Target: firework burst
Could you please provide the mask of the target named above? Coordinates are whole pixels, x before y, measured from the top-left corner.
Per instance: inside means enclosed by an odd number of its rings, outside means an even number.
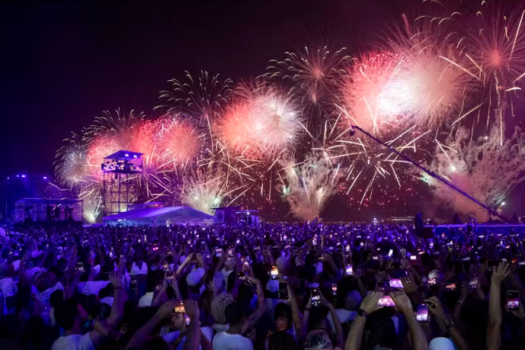
[[[199,76],[195,78],[187,71],[185,71],[185,80],[172,79],[168,81],[172,86],[172,90],[165,90],[160,92],[160,99],[164,99],[168,104],[155,107],[155,109],[164,109],[170,114],[182,112],[190,116],[195,119],[209,123],[209,121],[219,117],[222,110],[228,100],[228,97],[231,91],[232,80],[228,78],[224,80],[220,79],[219,74],[215,75],[211,75],[206,71],[201,71]]]
[[[314,152],[307,155],[303,163],[297,163],[293,160],[281,161],[283,174],[282,179],[283,185],[281,192],[289,204],[292,212],[296,217],[309,222],[318,217],[329,200],[335,193],[340,181],[341,173],[340,164],[334,165],[331,161],[326,159],[322,153]]]
[[[517,185],[525,181],[525,153],[520,146],[525,135],[517,128],[512,137],[499,146],[499,126],[495,125],[491,130],[490,136],[482,137],[472,143],[470,129],[460,128],[453,139],[446,145],[437,142],[436,151],[436,156],[431,165],[431,169],[447,179],[453,184],[471,195],[478,200],[495,209]],[[458,193],[439,182],[427,178],[427,183],[432,186],[434,192],[437,205],[453,209],[456,212],[474,216],[479,220],[488,220],[488,214],[485,210]]]
[[[284,61],[271,60],[267,69],[268,73],[265,76],[270,79],[279,79],[290,85],[290,94],[298,98],[300,105],[306,107],[305,110],[312,109],[318,112],[324,112],[329,115],[337,96],[335,92],[338,90],[342,82],[342,78],[345,72],[344,67],[350,61],[350,57],[345,54],[346,48],[342,48],[338,50],[331,50],[327,45],[314,45],[309,47],[305,46],[303,49],[296,52],[286,52]],[[305,113],[307,116],[311,113]]]
[[[292,147],[297,143],[299,134],[302,130],[301,123],[301,115],[293,101],[290,97],[273,87],[246,84],[242,84],[237,91],[237,97],[227,109],[217,127],[219,138],[231,152],[253,158],[264,158],[269,159]]]

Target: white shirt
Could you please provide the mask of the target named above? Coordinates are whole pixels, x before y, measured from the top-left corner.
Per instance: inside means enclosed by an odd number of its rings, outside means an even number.
[[[95,347],[90,337],[89,333],[83,335],[76,334],[67,336],[62,336],[57,339],[53,344],[51,350],[95,350]]]
[[[80,293],[86,295],[98,295],[101,289],[105,288],[110,282],[111,281],[87,281],[83,283],[79,283],[77,288]]]
[[[142,268],[139,268],[139,267],[134,261],[131,268],[131,271],[128,273],[133,276],[138,275],[147,275],[148,272],[148,268],[146,263],[144,262],[142,262]]]
[[[139,299],[138,303],[138,307],[147,307],[151,306],[153,298],[153,292],[147,292]]]
[[[250,339],[246,338],[241,335],[235,334],[230,334],[226,332],[218,332],[213,339],[213,350],[254,350],[253,345]]]
[[[175,341],[178,337],[180,333],[180,331],[175,331],[166,334],[162,336],[167,343],[169,344]],[[201,327],[202,332],[210,342],[211,344],[213,337],[213,330],[209,327]],[[182,350],[182,348],[186,339],[185,335],[177,348],[177,350]],[[199,349],[202,350],[202,346],[199,346]]]

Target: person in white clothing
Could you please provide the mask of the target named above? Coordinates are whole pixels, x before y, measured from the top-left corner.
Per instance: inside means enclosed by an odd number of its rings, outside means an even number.
[[[227,306],[225,311],[226,319],[229,324],[229,331],[218,332],[213,339],[213,350],[253,350],[253,345],[251,340],[241,335],[241,333],[246,317],[245,313],[241,304],[236,302],[234,302]]]

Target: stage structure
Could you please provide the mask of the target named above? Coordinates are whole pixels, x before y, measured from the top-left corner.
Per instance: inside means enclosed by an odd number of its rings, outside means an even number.
[[[244,210],[237,206],[229,207],[211,208],[215,210],[214,219],[214,224],[242,224],[250,226],[257,226],[259,223],[259,210]]]
[[[111,215],[127,211],[129,208],[133,193],[131,193],[133,185],[139,183],[143,174],[143,166],[142,153],[121,150],[104,158],[104,162],[101,166],[103,173],[103,183],[102,196],[105,216]]]

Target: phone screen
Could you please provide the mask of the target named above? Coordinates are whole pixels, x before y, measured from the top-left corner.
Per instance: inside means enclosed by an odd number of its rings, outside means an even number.
[[[478,281],[478,277],[476,276],[477,277],[473,277],[469,282],[469,287],[472,289],[476,289],[477,287]]]
[[[351,265],[347,265],[346,270],[346,274],[349,275],[353,275],[353,269]]]
[[[337,296],[337,285],[336,283],[332,283],[332,292],[333,296]]]
[[[84,266],[82,262],[77,262],[76,267],[75,265],[75,270],[81,273],[84,273]]]
[[[278,277],[278,270],[277,265],[276,267],[275,265],[271,267],[271,271],[270,274],[272,279],[277,279]]]
[[[388,256],[391,257],[393,253],[393,251],[391,248],[388,253]]]
[[[454,283],[447,283],[445,286],[445,290],[448,291],[452,291],[456,290],[456,284]]]
[[[437,283],[436,278],[429,278],[428,280],[428,284],[431,285],[436,285]]]
[[[417,256],[415,255],[411,255],[410,258],[410,260],[415,261],[413,260],[417,260]]]
[[[178,303],[174,308],[174,312],[177,313],[185,313],[185,308],[183,303],[182,301]]]
[[[507,309],[510,310],[518,310],[519,308],[519,301],[520,295],[519,291],[512,290],[508,290],[506,295],[507,299]]]
[[[315,288],[314,288],[311,290],[312,294],[311,301],[312,299],[312,306],[314,306],[316,307],[320,305],[320,296],[319,291]]]
[[[391,288],[402,289],[404,288],[401,280],[399,279],[391,279],[389,282]]]
[[[420,304],[417,306],[416,317],[417,321],[422,322],[428,322],[428,305],[424,304]]]
[[[279,283],[279,299],[286,300],[288,299],[288,290],[287,283],[281,283],[283,282]]]
[[[395,306],[395,304],[390,296],[386,295],[379,299],[378,304],[380,306],[384,306],[391,307]]]

